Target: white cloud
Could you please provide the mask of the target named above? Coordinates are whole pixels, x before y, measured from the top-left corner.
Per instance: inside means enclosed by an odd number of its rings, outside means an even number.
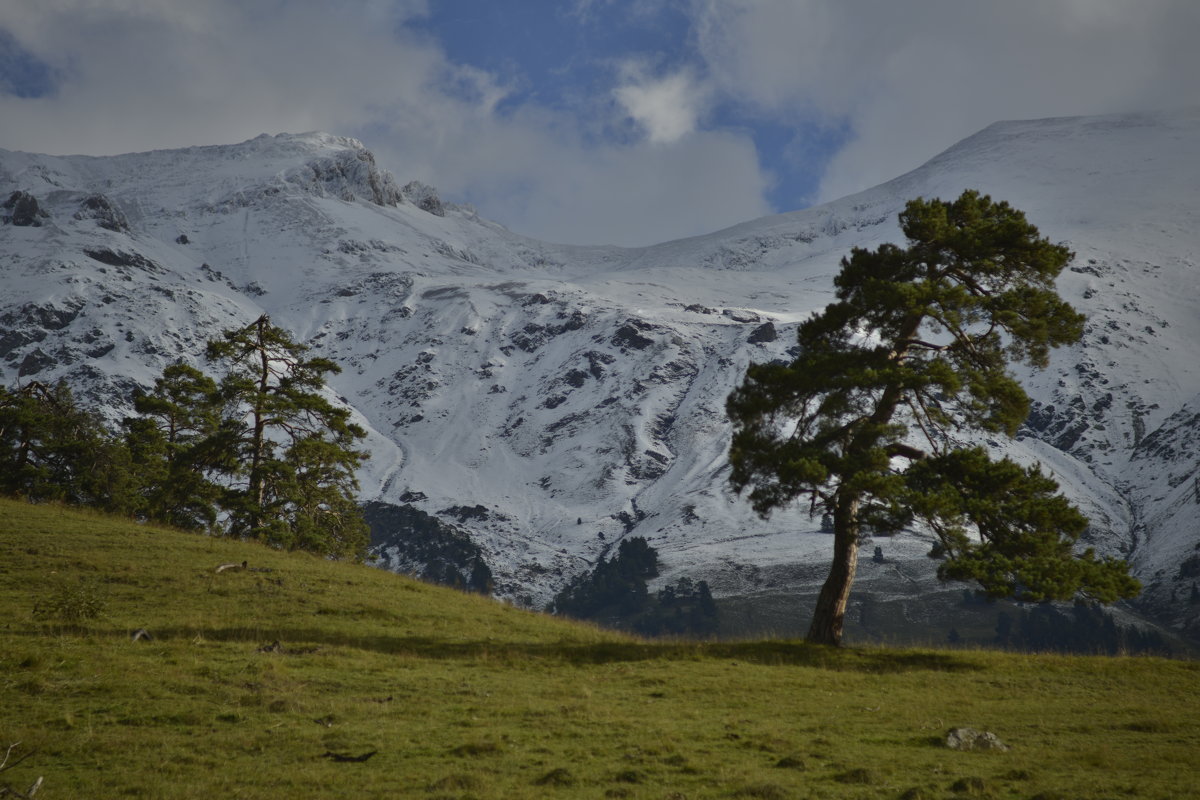
[[[696,130],[705,94],[704,88],[698,84],[687,71],[681,71],[661,78],[649,79],[638,77],[614,90],[614,95],[627,114],[643,128],[651,142],[663,144],[673,143]]]
[[[584,21],[606,24],[605,15],[612,13],[620,14],[625,21],[651,18],[660,13],[664,8],[675,2],[675,0],[571,0],[567,5],[567,12]]]
[[[513,229],[546,240],[582,244],[649,244],[715,230],[772,211],[764,199],[768,178],[760,168],[754,146],[747,138],[716,132],[698,132],[670,146],[644,142],[633,144],[585,144],[584,133],[568,119],[531,107],[509,117],[477,115],[472,123],[440,128],[430,121],[441,116],[435,108],[428,117],[414,116],[394,120],[377,151],[383,163],[398,165],[400,171],[438,184],[444,198],[467,198]]]
[[[449,62],[437,41],[403,24],[426,11],[424,0],[348,0],[334,5],[320,0],[205,0],[8,0],[0,5],[0,24],[26,49],[55,68],[61,79],[55,93],[35,99],[0,94],[0,147],[38,152],[99,154],[246,140],[264,132],[323,130],[362,138],[401,181],[416,177],[438,186],[446,200],[473,199],[485,214],[521,232],[547,239],[585,243],[643,244],[704,232],[770,211],[762,198],[766,182],[748,139],[719,133],[682,138],[696,126],[697,98],[684,80],[664,79],[630,87],[629,98],[654,141],[606,145],[595,131],[620,120],[580,119],[575,111],[552,111],[529,106],[498,110],[507,90],[489,72]],[[595,107],[617,111],[611,96]]]
[[[0,26],[8,29],[25,48],[54,67],[62,79],[53,95],[35,99],[0,96],[0,140],[6,148],[99,154],[164,147],[234,141],[267,132],[331,129],[339,132],[370,120],[373,105],[388,106],[415,99],[443,67],[439,51],[414,37],[398,39],[392,32],[401,7],[391,6],[387,15],[377,4],[341,4],[334,15],[320,2],[244,4],[231,0],[198,3],[155,0],[18,0],[0,8]]]
[[[698,45],[712,80],[724,97],[780,119],[802,116],[848,121],[854,136],[828,166],[820,194],[827,199],[882,182],[920,164],[943,149],[997,120],[1101,113],[1200,103],[1200,50],[1193,41],[1200,28],[1200,4],[1192,0],[1011,0],[1001,3],[965,3],[952,0],[732,0],[693,0]]]

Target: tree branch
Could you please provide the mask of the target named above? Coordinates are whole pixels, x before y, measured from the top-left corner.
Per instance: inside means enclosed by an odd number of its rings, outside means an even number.
[[[904,443],[894,443],[885,448],[889,457],[899,457],[906,458],[913,461],[919,461],[928,458],[928,454],[919,449]]]
[[[919,393],[915,393],[915,395],[905,399],[914,416],[916,422],[926,440],[929,444],[932,451],[936,454],[939,452],[938,443],[934,438],[932,433],[926,425],[926,419],[932,427],[933,423],[932,417],[929,411]],[[921,408],[914,407],[914,402]]]
[[[984,297],[992,297],[993,291],[983,286],[972,277],[969,273],[958,267],[954,267],[947,271],[947,275],[957,280],[960,284],[964,286],[974,295]]]
[[[910,337],[909,339],[897,340],[896,344],[897,348],[903,347],[904,351],[909,347],[920,347],[935,352],[943,352],[949,349],[952,345],[939,345]]]

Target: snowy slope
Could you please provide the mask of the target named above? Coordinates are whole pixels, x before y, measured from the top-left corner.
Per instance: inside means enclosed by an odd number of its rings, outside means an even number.
[[[1027,379],[1037,407],[1020,442],[993,445],[1017,458],[1043,460],[1093,519],[1093,541],[1102,551],[1126,553],[1150,588],[1148,607],[1186,625],[1197,609],[1170,605],[1171,591],[1184,598],[1200,533],[1196,528],[1200,377],[1194,342],[1200,340],[1200,112],[1166,114],[1003,123],[990,127],[894,182],[817,208],[758,220],[702,237],[639,249],[549,245],[513,234],[462,207],[440,203],[428,187],[399,185],[358,141],[319,134],[263,136],[242,144],[99,158],[42,156],[0,151],[0,201],[19,189],[37,200],[40,226],[0,224],[0,381],[66,378],[118,418],[134,384],[148,385],[171,359],[199,360],[204,340],[265,313],[344,367],[332,386],[370,430],[372,458],[361,476],[364,496],[418,507],[455,523],[485,550],[505,597],[539,602],[625,535],[647,536],[674,575],[706,576],[725,595],[814,584],[830,542],[800,508],[761,521],[726,490],[724,399],[750,362],[785,357],[798,321],[828,302],[838,261],[850,248],[900,240],[895,214],[914,195],[952,197],[974,187],[1023,209],[1047,236],[1068,243],[1078,255],[1059,290],[1090,317],[1084,343],[1056,355],[1050,369]],[[930,589],[926,542],[897,539],[883,545],[904,579],[877,583],[878,592],[920,592]]]

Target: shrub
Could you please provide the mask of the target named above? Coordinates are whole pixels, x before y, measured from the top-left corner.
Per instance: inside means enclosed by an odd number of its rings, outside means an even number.
[[[102,617],[105,611],[106,601],[102,587],[94,581],[80,579],[77,583],[62,582],[55,587],[49,597],[39,600],[35,604],[33,614],[35,618],[55,621],[70,624],[77,624]]]

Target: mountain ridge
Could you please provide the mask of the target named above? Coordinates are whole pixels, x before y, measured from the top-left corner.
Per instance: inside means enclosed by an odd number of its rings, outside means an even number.
[[[537,605],[626,535],[645,535],[663,556],[665,582],[684,574],[707,578],[716,595],[811,589],[829,543],[803,509],[790,509],[762,522],[726,490],[724,399],[750,362],[786,358],[798,322],[830,300],[837,263],[852,247],[901,241],[895,213],[914,195],[951,197],[973,187],[1020,208],[1050,239],[1067,242],[1078,255],[1059,283],[1063,296],[1090,316],[1083,344],[1056,354],[1048,371],[1022,374],[1035,408],[1017,443],[990,442],[993,452],[1043,461],[1094,521],[1089,542],[1105,553],[1127,555],[1148,587],[1144,609],[1182,629],[1197,626],[1196,609],[1172,607],[1169,598],[1188,585],[1179,567],[1198,545],[1187,516],[1189,481],[1200,465],[1185,446],[1194,434],[1190,409],[1200,404],[1200,366],[1186,358],[1200,334],[1195,275],[1200,245],[1200,111],[997,123],[885,185],[813,208],[751,221],[709,234],[640,248],[556,245],[515,234],[417,183],[403,186],[356,140],[322,134],[261,136],[244,143],[110,157],[41,156],[0,151],[0,195],[26,191],[47,216],[40,227],[0,224],[0,272],[9,291],[0,305],[0,381],[63,378],[119,419],[134,385],[146,386],[175,357],[198,363],[204,340],[264,313],[345,369],[331,384],[368,430],[372,459],[362,473],[364,499],[410,504],[426,513],[479,504],[487,515],[453,522],[488,554],[501,596]],[[864,573],[863,588],[896,597],[936,590],[920,535],[885,540],[888,557],[905,568],[903,580]]]

